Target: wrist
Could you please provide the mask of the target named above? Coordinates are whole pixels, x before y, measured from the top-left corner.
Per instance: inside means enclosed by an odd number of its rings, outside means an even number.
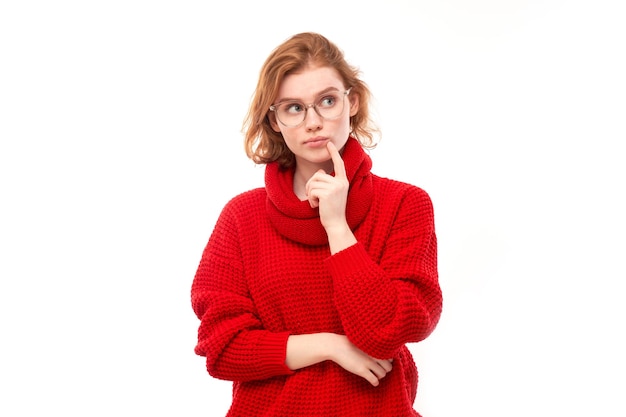
[[[346,347],[349,343],[347,336],[339,334],[333,333],[328,333],[324,341],[326,360],[332,361],[339,364],[341,357],[345,355]]]
[[[333,350],[332,346],[333,342],[332,333],[316,333],[314,334],[292,335],[288,337],[285,365],[293,370],[299,369],[331,359]]]
[[[337,338],[339,335],[332,333],[319,333],[320,338],[321,348],[320,353],[324,361],[335,361],[335,358]]]
[[[334,254],[349,247],[353,245],[357,242],[356,238],[353,233],[347,224],[333,226],[325,228],[328,238],[331,254]]]

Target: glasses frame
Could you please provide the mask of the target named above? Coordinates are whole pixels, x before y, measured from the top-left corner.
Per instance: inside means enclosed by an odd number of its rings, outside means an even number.
[[[313,108],[315,110],[316,114],[324,120],[335,120],[339,118],[343,115],[345,108],[345,99],[349,94],[352,89],[352,87],[344,91],[337,91],[341,93],[342,101],[342,111],[338,116],[330,118],[325,117],[322,115],[317,107],[317,103],[306,104],[302,103],[297,100],[289,100],[277,103],[269,106],[269,110],[275,113],[277,121],[284,126],[289,128],[293,128],[301,126],[305,121],[307,117],[309,108]],[[287,124],[280,120],[279,116],[277,111],[279,106],[288,103],[300,103],[304,105],[304,116],[302,121],[294,125]],[[323,98],[324,94],[320,94],[320,98]]]

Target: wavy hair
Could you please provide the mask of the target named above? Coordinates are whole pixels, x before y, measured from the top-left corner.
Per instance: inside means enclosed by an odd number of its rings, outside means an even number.
[[[373,136],[380,131],[370,117],[369,106],[371,94],[367,85],[359,78],[360,73],[359,69],[348,64],[342,51],[325,37],[317,33],[305,32],[293,36],[280,45],[269,55],[261,69],[257,85],[251,101],[249,109],[243,123],[244,145],[247,156],[259,165],[277,161],[284,169],[295,165],[295,157],[286,144],[280,132],[275,132],[270,123],[269,108],[276,98],[282,82],[287,75],[299,72],[310,65],[335,68],[347,89],[351,88],[351,95],[357,95],[359,99],[359,109],[356,115],[350,117],[351,135],[357,139],[363,147],[371,149],[376,146]]]

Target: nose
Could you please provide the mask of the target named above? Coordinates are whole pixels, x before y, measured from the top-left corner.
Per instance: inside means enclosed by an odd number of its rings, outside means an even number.
[[[309,131],[319,130],[322,126],[322,118],[317,112],[313,105],[308,105],[305,116],[305,128]]]

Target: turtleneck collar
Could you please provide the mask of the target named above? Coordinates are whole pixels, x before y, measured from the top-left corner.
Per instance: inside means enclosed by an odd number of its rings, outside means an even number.
[[[310,245],[323,245],[328,243],[327,235],[320,221],[318,209],[311,208],[308,201],[301,201],[293,191],[293,183],[295,167],[288,169],[281,169],[277,162],[273,162],[266,165],[265,176],[265,186],[267,193],[267,210],[270,221],[276,230],[285,237],[300,243]],[[367,214],[372,196],[373,189],[371,171],[372,163],[370,157],[366,154],[358,141],[351,136],[346,143],[342,155],[348,180],[350,184],[347,201],[346,218],[352,231],[360,224]]]

